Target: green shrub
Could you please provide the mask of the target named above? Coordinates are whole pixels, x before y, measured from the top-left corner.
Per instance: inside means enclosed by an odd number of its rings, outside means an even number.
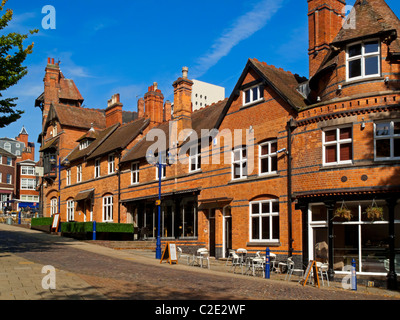
[[[68,233],[80,233],[93,232],[93,222],[62,222],[61,225],[61,232]],[[96,223],[96,232],[105,232],[126,233],[133,233],[133,224],[103,223]]]
[[[52,225],[53,218],[51,217],[43,217],[39,218],[32,218],[31,221],[31,226],[47,226]]]

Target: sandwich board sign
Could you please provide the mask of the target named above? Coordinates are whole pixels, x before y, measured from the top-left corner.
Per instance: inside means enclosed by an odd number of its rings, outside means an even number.
[[[167,242],[163,252],[162,255],[160,263],[161,263],[165,260],[171,264],[172,264],[172,262],[178,263],[176,247],[176,244],[173,242]]]
[[[305,286],[312,270],[313,270],[314,284],[320,288],[318,273],[318,268],[315,260],[310,260],[306,270],[300,283],[304,286]]]
[[[51,229],[52,232],[57,232],[58,230],[60,220],[59,217],[61,215],[57,214],[55,214],[54,213],[53,218]]]

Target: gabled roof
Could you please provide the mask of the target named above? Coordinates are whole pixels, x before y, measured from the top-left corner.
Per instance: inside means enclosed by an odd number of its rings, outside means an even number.
[[[271,87],[282,99],[286,101],[293,110],[297,111],[307,106],[307,101],[297,89],[299,85],[307,81],[307,79],[296,74],[295,75],[280,68],[279,69],[273,66],[268,65],[264,62],[261,62],[256,59],[249,59],[241,75],[218,120],[216,128],[219,128],[233,101],[240,93],[241,87],[246,76],[250,69],[251,69],[257,72],[263,82]]]
[[[91,160],[106,154],[112,153],[113,151],[126,148],[130,142],[134,140],[138,135],[142,133],[145,128],[150,124],[150,120],[145,118],[140,118],[136,120],[118,127],[118,129],[112,132],[112,134],[104,140],[94,152],[90,154],[87,158],[87,160]]]
[[[104,112],[102,112],[96,109],[90,109],[81,107],[77,107],[59,104],[53,104],[50,108],[46,123],[44,127],[44,131],[46,130],[50,122],[56,118],[62,126],[67,126],[85,129],[89,129],[93,126],[94,128],[103,129],[106,127],[106,121]]]
[[[15,155],[0,147],[0,155],[4,155],[8,157],[15,158],[17,157]]]
[[[78,144],[66,157],[67,160],[71,163],[82,158],[90,156],[119,126],[119,123],[116,124],[106,129],[97,132],[97,137],[92,143],[91,142],[87,148],[80,150]]]
[[[201,109],[195,111],[191,114],[192,124],[192,128],[196,133],[198,138],[201,138],[201,129],[210,130],[215,128],[218,120],[226,104],[228,99],[225,99],[216,103]],[[138,160],[146,157],[147,150],[156,142],[147,140],[145,135],[130,151],[129,150],[121,160],[121,162],[128,162]],[[169,126],[172,120],[168,122],[164,122],[154,129],[160,130],[165,134],[167,146],[166,145],[167,150],[169,146]]]
[[[59,99],[74,100],[82,102],[84,100],[73,80],[69,79],[66,79],[61,72],[60,84]]]
[[[354,17],[355,26],[349,25],[345,23],[331,44],[336,46],[353,41],[365,38],[369,38],[375,36],[379,37],[392,35],[392,41],[397,38],[397,34],[396,30],[398,30],[400,26],[400,21],[384,0],[357,0],[354,5],[352,12],[348,17]]]

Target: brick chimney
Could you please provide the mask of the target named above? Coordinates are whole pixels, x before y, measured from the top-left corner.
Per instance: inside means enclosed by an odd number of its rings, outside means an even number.
[[[178,135],[182,130],[187,129],[191,129],[192,127],[191,112],[192,114],[192,105],[191,98],[193,82],[188,79],[188,68],[183,66],[182,71],[182,77],[178,78],[173,84],[174,90],[174,118],[177,122],[177,129]]]
[[[158,90],[158,84],[154,81],[153,85],[148,88],[148,92],[144,95],[145,109],[145,117],[150,118],[150,120],[153,125],[157,125],[163,122],[163,113],[164,113],[163,109],[164,97],[159,88]]]
[[[123,105],[120,101],[120,94],[114,94],[110,100],[108,100],[108,106],[105,111],[106,115],[106,126],[107,128],[117,123],[123,124],[122,123],[122,107]]]
[[[170,112],[172,112],[171,108],[172,108],[171,102],[168,100],[167,100],[164,105],[164,120],[168,122],[169,121],[170,121],[172,117],[172,113]]]
[[[137,103],[137,106],[138,118],[143,118],[145,115],[144,110],[145,106],[145,102],[143,98],[140,98]]]
[[[309,39],[309,77],[314,76],[328,52],[330,43],[332,42],[342,27],[343,21],[345,14],[344,10],[346,4],[346,0],[308,0]]]
[[[52,103],[57,104],[59,101],[60,79],[61,76],[59,64],[54,62],[54,58],[48,58],[48,62],[45,71],[45,76],[43,80],[44,82],[44,103],[42,117],[43,115],[43,121],[43,126],[46,121],[50,107]]]

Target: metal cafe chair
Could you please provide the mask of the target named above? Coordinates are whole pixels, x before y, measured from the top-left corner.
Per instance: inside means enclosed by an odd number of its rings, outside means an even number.
[[[297,269],[295,268],[295,264],[291,257],[290,258],[289,256],[287,265],[288,267],[288,271],[286,275],[285,280],[287,280],[289,281],[293,273],[300,273],[302,277],[303,276],[304,270],[302,269]]]
[[[228,258],[227,258],[225,266],[227,266],[229,261],[231,261],[233,264],[233,256],[235,253],[236,252],[232,249],[229,249],[229,251]]]
[[[193,255],[183,254],[183,252],[181,248],[179,247],[177,247],[178,253],[178,259],[183,258],[187,258],[187,265],[191,264],[190,259],[192,258],[193,260]]]
[[[198,266],[203,267],[203,262],[206,261],[208,269],[210,269],[209,258],[209,253],[207,248],[201,248],[197,250],[197,255],[195,258]]]

